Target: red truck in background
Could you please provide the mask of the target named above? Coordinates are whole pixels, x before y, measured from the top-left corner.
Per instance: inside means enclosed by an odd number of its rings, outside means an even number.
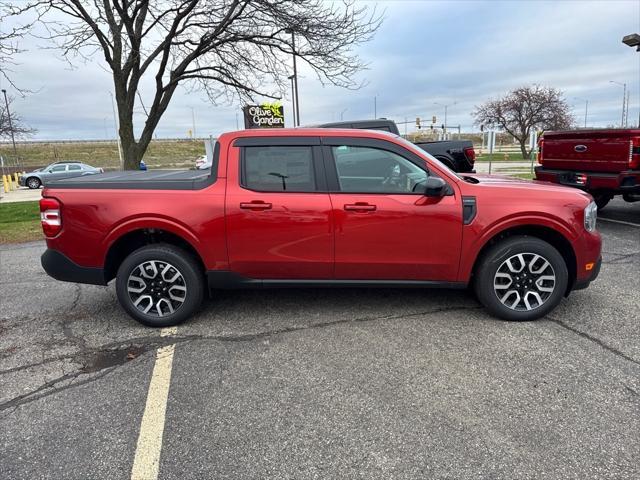
[[[588,192],[593,196],[599,209],[604,208],[614,195],[622,195],[627,202],[640,201],[640,129],[590,129],[585,130],[545,132],[539,142],[538,161],[540,165],[535,169],[536,179],[578,188]]]
[[[573,189],[515,179],[456,174],[422,149],[391,133],[346,129],[300,129],[250,130],[222,134],[217,141],[211,170],[114,172],[54,182],[45,188],[40,204],[42,223],[48,247],[41,259],[45,272],[58,280],[103,285],[115,278],[117,300],[133,318],[149,326],[169,326],[183,321],[197,310],[205,293],[227,288],[266,287],[473,287],[481,303],[494,315],[509,320],[533,320],[546,314],[574,289],[585,288],[599,274],[601,239],[596,229],[596,207],[589,195]]]

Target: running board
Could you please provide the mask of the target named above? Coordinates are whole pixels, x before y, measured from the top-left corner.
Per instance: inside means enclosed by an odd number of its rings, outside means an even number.
[[[207,271],[207,277],[209,289],[278,288],[432,288],[463,289],[468,286],[463,282],[455,282],[420,280],[354,280],[332,279],[259,279],[247,278],[230,271]]]

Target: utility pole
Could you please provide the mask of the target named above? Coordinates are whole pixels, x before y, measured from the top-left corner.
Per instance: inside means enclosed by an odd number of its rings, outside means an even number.
[[[15,160],[17,166],[18,160],[17,150],[16,146],[14,132],[12,124],[11,115],[8,102],[7,96],[6,89],[2,89],[2,94],[3,92],[5,102],[6,110],[12,142]]]
[[[374,96],[374,119],[377,119],[377,96],[378,95]]]
[[[447,122],[448,106],[452,106],[457,104],[457,100],[451,104],[442,104],[434,101],[434,105],[444,106],[444,122],[443,135],[445,140],[446,140],[447,132]]]
[[[622,83],[615,81],[610,80],[609,83],[612,83],[623,87],[623,99],[622,103],[621,124],[621,128],[624,128],[625,124],[625,120],[626,98],[626,87],[626,83]]]
[[[585,128],[587,128],[588,108],[588,103],[589,103],[588,99],[586,99],[579,97],[574,97],[575,101],[576,100],[584,101],[585,103],[584,125]]]

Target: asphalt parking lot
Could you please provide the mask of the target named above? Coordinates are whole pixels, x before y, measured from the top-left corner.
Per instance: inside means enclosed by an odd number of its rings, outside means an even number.
[[[407,290],[288,290],[227,292],[207,303],[196,318],[170,332],[141,327],[118,308],[113,287],[78,286],[54,281],[45,275],[38,262],[44,242],[0,247],[0,479],[56,478],[61,479],[154,477],[156,469],[162,479],[235,478],[640,478],[640,205],[615,200],[603,211],[599,227],[604,239],[604,264],[599,278],[589,289],[572,293],[547,319],[529,323],[509,323],[490,318],[468,292]],[[148,399],[166,397],[166,409]],[[145,441],[152,442],[159,437],[156,454]]]

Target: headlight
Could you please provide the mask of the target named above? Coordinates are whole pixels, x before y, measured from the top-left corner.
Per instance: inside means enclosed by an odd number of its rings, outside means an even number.
[[[597,208],[596,203],[592,201],[584,210],[584,226],[587,231],[591,232],[596,229],[597,213]]]

